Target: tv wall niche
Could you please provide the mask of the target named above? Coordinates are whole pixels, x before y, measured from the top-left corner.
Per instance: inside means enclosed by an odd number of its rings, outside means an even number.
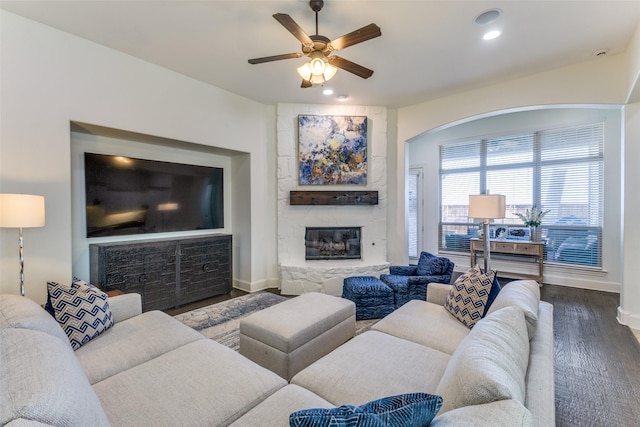
[[[84,152],[84,171],[86,212],[86,237],[115,236],[224,228],[224,203],[223,168],[158,161],[125,156],[109,155]]]

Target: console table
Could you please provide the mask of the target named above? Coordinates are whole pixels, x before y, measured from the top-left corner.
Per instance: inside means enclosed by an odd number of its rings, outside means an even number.
[[[191,302],[230,292],[232,287],[232,235],[217,234],[203,237],[192,237],[94,244],[90,244],[91,282],[106,292],[115,291],[139,293],[142,297],[143,311],[168,309]]]
[[[500,271],[500,276],[521,279],[531,279],[535,280],[542,286],[543,279],[544,244],[539,242],[518,241],[508,240],[490,240],[490,253],[493,254],[495,253],[517,255],[530,255],[536,258],[538,266],[538,275],[516,273]],[[484,239],[472,238],[470,241],[471,263],[471,267],[476,266],[477,252],[483,253],[485,244]]]

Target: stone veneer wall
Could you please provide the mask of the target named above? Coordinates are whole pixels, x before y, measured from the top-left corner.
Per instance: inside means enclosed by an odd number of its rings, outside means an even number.
[[[377,275],[388,272],[387,252],[387,162],[387,109],[382,107],[322,105],[279,104],[277,110],[277,151],[278,213],[277,217],[278,235],[278,260],[280,271],[281,293],[286,294],[298,294],[315,291],[338,295],[342,292],[342,278],[354,275]],[[368,116],[368,176],[366,186],[348,185],[314,186],[298,184],[298,115]],[[319,227],[336,226],[362,226],[362,260],[327,260],[305,261],[304,231],[307,226]],[[288,193],[293,190],[357,190],[378,191],[379,204],[372,206],[290,206]]]

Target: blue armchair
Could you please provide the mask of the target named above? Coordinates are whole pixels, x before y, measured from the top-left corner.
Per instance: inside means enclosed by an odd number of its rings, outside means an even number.
[[[396,309],[413,299],[425,301],[427,292],[427,284],[434,282],[448,284],[450,283],[455,264],[447,258],[439,257],[427,252],[422,252],[417,265],[401,266],[390,266],[390,274],[381,274],[380,279],[394,291]]]

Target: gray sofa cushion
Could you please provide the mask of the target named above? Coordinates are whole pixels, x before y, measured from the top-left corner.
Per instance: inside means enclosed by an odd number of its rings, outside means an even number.
[[[442,413],[465,406],[481,404],[504,399],[515,399],[524,405],[525,391],[525,377],[529,354],[529,341],[525,321],[522,311],[515,307],[507,307],[489,315],[477,323],[455,351],[435,392],[444,398]]]
[[[449,294],[451,288],[451,284],[442,284],[434,282],[429,284],[427,290],[427,301],[431,303],[439,305],[444,306],[444,305]]]
[[[142,314],[142,306],[141,295],[136,293],[128,293],[130,294],[125,294],[109,297],[108,301],[113,315],[113,319],[116,324],[130,318]]]
[[[0,330],[0,403],[0,426],[15,420],[15,425],[23,424],[27,421],[59,426],[109,426],[108,420],[95,393],[92,389],[75,357],[67,339],[62,340],[45,332],[15,328],[5,328]],[[45,311],[46,316],[52,319]]]
[[[526,394],[525,405],[531,412],[540,426],[555,426],[555,411],[549,409],[549,396],[555,396],[554,385],[554,371],[553,367],[554,349],[553,322],[553,305],[546,302],[539,302],[538,323],[535,336],[530,342],[530,348],[529,363],[526,376]]]
[[[442,352],[377,331],[369,331],[357,336],[294,376],[291,383],[304,387],[337,406],[345,404],[358,405],[381,398],[406,393],[419,392],[434,393],[434,392],[451,356]]]
[[[1,294],[0,299],[0,329],[9,328],[18,328],[30,330],[37,330],[53,336],[68,344],[70,349],[70,343],[64,331],[53,317],[35,302],[27,298],[17,295]]]
[[[489,426],[494,427],[532,427],[535,425],[552,427],[556,424],[547,424],[541,423],[535,424],[531,413],[522,404],[515,400],[510,399],[497,401],[485,404],[467,406],[447,412],[433,420],[429,427],[485,427]]]
[[[51,425],[49,424],[41,423],[36,421],[21,419],[17,419],[8,423],[5,427],[51,427]]]
[[[504,307],[515,306],[521,309],[524,313],[526,321],[529,339],[532,339],[536,330],[538,318],[538,307],[540,300],[540,293],[539,284],[532,280],[517,280],[506,284],[501,290],[491,306],[487,312],[488,315],[499,310]]]
[[[233,427],[254,427],[258,426],[281,427],[290,427],[289,415],[294,412],[299,410],[313,408],[331,408],[335,406],[310,391],[296,385],[290,384],[270,396],[231,425]]]
[[[407,303],[374,325],[371,329],[379,331],[423,345],[449,354],[453,353],[463,339],[469,334],[470,329],[453,317],[443,306],[423,301],[412,300]]]
[[[101,381],[108,377],[157,357],[169,351],[194,341],[206,339],[203,335],[177,321],[170,316],[160,311],[150,311],[116,324],[100,336],[100,339],[93,340],[78,349],[75,353],[91,384]]]
[[[230,424],[286,384],[285,380],[245,358],[226,347],[207,338],[190,343],[94,384],[93,388],[100,399],[110,422],[114,425],[153,426],[167,426],[196,425],[221,426]]]

